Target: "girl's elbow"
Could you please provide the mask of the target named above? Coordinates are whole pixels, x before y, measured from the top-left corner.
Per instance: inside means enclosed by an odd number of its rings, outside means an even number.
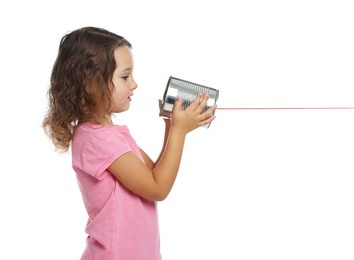
[[[168,197],[169,191],[159,191],[155,192],[151,197],[150,200],[158,202],[161,201],[163,201]]]

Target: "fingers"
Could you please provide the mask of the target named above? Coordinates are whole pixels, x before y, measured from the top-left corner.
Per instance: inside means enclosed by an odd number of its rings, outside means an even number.
[[[198,115],[203,115],[204,118],[209,117],[214,114],[216,107],[216,105],[214,105],[205,110],[207,107],[207,102],[209,97],[208,94],[203,95],[202,93],[199,93],[195,99],[186,107],[185,108],[183,104],[184,102],[182,98],[183,97],[180,97],[175,101],[173,109],[178,111],[185,110],[188,112],[191,112]]]
[[[204,94],[206,95],[202,96],[202,99],[200,99],[200,102],[197,108],[196,107],[196,112],[199,114],[203,112],[205,108],[209,97],[208,94]]]
[[[183,100],[180,96],[174,103],[172,111],[173,110],[174,112],[174,110],[178,111],[182,109]]]
[[[202,93],[198,93],[197,97],[196,97],[193,101],[186,109],[187,110],[198,113],[199,114],[203,111],[206,105],[208,99],[208,95],[206,94],[205,93],[204,97]]]
[[[200,120],[201,125],[205,125],[210,123],[211,122],[216,118],[214,114],[216,107],[216,105],[212,106],[214,107],[211,107],[206,111],[200,115],[200,118],[201,122]]]
[[[203,97],[203,93],[199,93],[195,99],[191,102],[189,106],[185,107],[184,104],[185,103],[181,97],[176,100],[173,107],[171,118],[171,126],[178,127],[187,132],[189,132],[199,127],[211,123],[215,118],[214,113],[216,108],[216,104],[210,107],[207,106],[208,96],[206,93]]]
[[[198,95],[196,97],[189,105],[186,109],[187,110],[191,111],[195,111],[197,109],[201,102],[203,98],[203,97],[202,93],[198,93]]]
[[[186,109],[187,110],[194,112],[199,115],[199,114],[203,114],[203,117],[209,117],[214,114],[216,107],[216,105],[213,106],[208,108],[209,109],[205,111],[206,107],[207,109],[207,104],[209,96],[208,94],[205,94],[203,97],[202,93],[199,93],[197,97],[194,100]]]
[[[216,109],[216,105],[215,104],[206,110],[205,109],[207,106],[207,102],[209,97],[207,93],[203,96],[200,92],[197,97],[187,109],[191,109],[191,111],[197,115],[198,115],[199,125],[204,125],[208,124],[213,121],[216,117],[214,115]]]

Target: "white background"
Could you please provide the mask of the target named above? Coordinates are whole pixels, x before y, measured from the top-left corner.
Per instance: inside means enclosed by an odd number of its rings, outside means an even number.
[[[132,43],[135,62],[135,78],[139,85],[134,95],[130,111],[116,118],[127,123],[138,144],[154,158],[158,155],[163,136],[163,122],[158,116],[158,104],[170,75],[220,89],[219,107],[251,107],[354,106],[353,86],[354,80],[354,9],[349,0],[247,1],[62,1],[14,1],[0,4],[1,133],[0,230],[0,259],[25,259],[62,260],[79,259],[85,244],[86,214],[70,162],[70,154],[56,154],[40,126],[47,104],[46,95],[51,69],[56,56],[60,39],[66,32],[87,25],[103,27],[125,37]],[[201,128],[189,134],[178,178],[169,197],[159,204],[162,255],[164,260],[226,259],[245,260],[252,259],[334,259],[339,260],[354,259],[354,110],[292,110],[226,111],[218,110],[216,114],[217,118],[208,129]]]

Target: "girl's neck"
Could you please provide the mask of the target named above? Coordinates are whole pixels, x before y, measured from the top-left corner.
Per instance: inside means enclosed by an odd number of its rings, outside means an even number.
[[[105,117],[107,118],[102,118],[102,119],[98,121],[86,120],[79,120],[78,124],[84,123],[88,123],[102,125],[107,125],[111,126],[114,125],[112,120],[111,117]]]

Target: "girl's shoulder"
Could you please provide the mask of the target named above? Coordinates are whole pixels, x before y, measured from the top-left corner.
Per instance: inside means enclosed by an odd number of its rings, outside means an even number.
[[[105,133],[114,132],[120,132],[124,133],[125,132],[129,132],[129,130],[127,126],[125,125],[113,125],[97,124],[85,122],[86,123],[81,123],[74,127],[74,134],[77,133],[84,133],[82,132],[93,134],[97,134],[107,132]]]
[[[128,127],[125,125],[104,125],[88,123],[81,123],[74,127],[72,142],[73,146],[79,145],[80,146],[85,146],[93,142],[97,145],[103,144],[109,142],[126,142],[126,140],[131,138],[131,136]]]

